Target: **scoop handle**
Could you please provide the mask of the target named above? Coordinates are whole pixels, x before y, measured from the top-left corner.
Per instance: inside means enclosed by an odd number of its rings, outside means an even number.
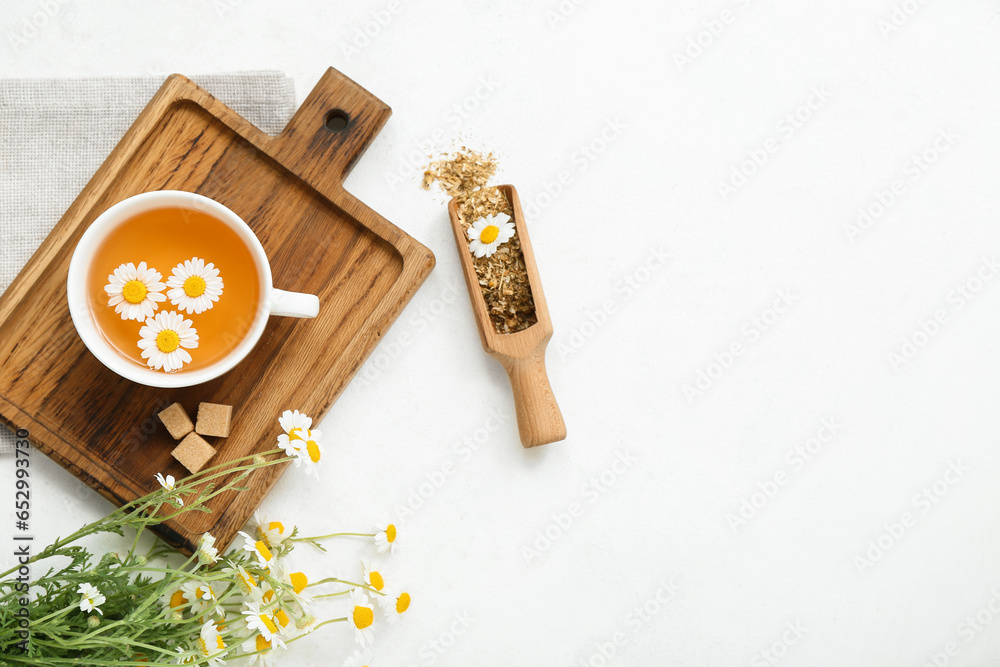
[[[545,349],[543,344],[525,358],[506,358],[501,360],[508,374],[513,392],[519,430],[522,445],[526,448],[547,444],[565,439],[567,434],[565,424],[548,379],[544,361]]]

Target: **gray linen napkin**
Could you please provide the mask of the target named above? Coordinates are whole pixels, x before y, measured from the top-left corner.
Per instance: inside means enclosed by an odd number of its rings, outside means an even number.
[[[0,295],[12,281],[163,82],[161,77],[124,78],[0,80]],[[277,135],[295,112],[293,80],[279,72],[263,71],[191,77],[194,81],[265,132]],[[13,433],[0,427],[0,454],[13,452]]]

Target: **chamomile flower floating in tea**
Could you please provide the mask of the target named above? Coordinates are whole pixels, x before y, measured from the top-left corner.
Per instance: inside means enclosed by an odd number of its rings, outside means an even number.
[[[181,314],[173,311],[162,311],[153,318],[147,318],[145,325],[140,330],[141,339],[137,343],[142,350],[141,357],[147,360],[147,365],[156,370],[164,369],[168,373],[181,369],[185,363],[190,363],[192,358],[185,348],[192,349],[198,347],[198,335],[190,320],[185,320]]]
[[[471,240],[469,248],[477,258],[489,257],[495,253],[499,245],[508,242],[515,234],[515,227],[509,215],[502,213],[495,215],[488,215],[475,221],[467,231]]]
[[[179,264],[173,268],[171,276],[167,278],[166,285],[169,289],[167,295],[172,304],[188,314],[199,314],[212,308],[222,294],[224,286],[223,281],[213,263],[206,264],[202,258],[194,257]]]
[[[165,301],[167,297],[162,293],[166,286],[161,280],[161,273],[147,266],[144,260],[137,267],[132,263],[122,264],[108,276],[109,283],[103,288],[109,297],[108,306],[113,306],[123,320],[134,320],[141,321],[152,316],[159,302]]]

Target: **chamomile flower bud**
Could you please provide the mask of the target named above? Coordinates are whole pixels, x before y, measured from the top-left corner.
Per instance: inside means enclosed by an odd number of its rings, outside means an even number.
[[[315,623],[316,619],[313,615],[307,613],[301,617],[297,619],[295,624],[297,629],[301,630],[305,629],[309,627]]]
[[[100,619],[97,615],[92,615],[87,618],[87,623],[88,627],[93,628],[98,627],[100,623]]]

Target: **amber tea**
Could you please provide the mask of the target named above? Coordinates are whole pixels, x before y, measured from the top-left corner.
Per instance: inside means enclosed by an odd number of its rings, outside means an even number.
[[[96,248],[87,277],[87,293],[95,323],[102,337],[123,357],[160,372],[203,369],[226,357],[249,331],[258,311],[261,292],[261,278],[250,249],[230,225],[207,213],[189,208],[165,207],[141,212],[117,225]]]

